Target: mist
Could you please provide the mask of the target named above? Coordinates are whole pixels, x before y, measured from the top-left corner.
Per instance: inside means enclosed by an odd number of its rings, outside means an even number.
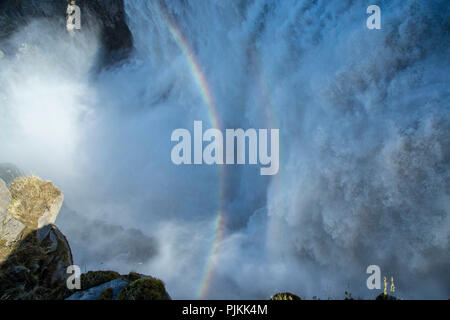
[[[124,273],[135,271],[161,278],[174,299],[266,299],[280,291],[290,291],[304,298],[342,298],[346,290],[355,297],[372,298],[380,293],[366,288],[366,267],[379,264],[383,276],[395,277],[396,295],[402,298],[447,299],[450,293],[449,221],[450,195],[450,7],[446,1],[378,1],[382,11],[382,30],[367,30],[365,9],[371,4],[352,1],[210,1],[168,0],[154,1],[126,0],[126,13],[135,48],[128,60],[99,70],[99,36],[93,29],[72,37],[46,20],[36,20],[0,44],[13,52],[0,59],[0,162],[12,162],[24,171],[52,181],[65,195],[65,204],[56,222],[71,243],[75,263],[85,270],[111,269]],[[258,166],[175,166],[170,159],[172,130],[192,127],[195,119],[213,127],[207,106],[187,58],[169,30],[168,20],[173,22],[189,44],[207,80],[217,106],[218,122],[222,128],[276,128],[280,130],[280,167],[276,176],[260,176]],[[217,211],[223,210],[224,236],[215,244]],[[205,291],[208,270],[212,275]]]

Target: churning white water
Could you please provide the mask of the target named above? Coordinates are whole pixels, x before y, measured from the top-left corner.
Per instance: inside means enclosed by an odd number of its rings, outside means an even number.
[[[82,44],[69,42],[64,31],[47,30],[40,21],[15,35],[13,41],[29,44],[26,50],[0,60],[0,162],[8,161],[54,182],[63,190],[69,210],[63,211],[57,221],[73,246],[75,262],[88,269],[113,269],[125,272],[133,270],[163,278],[172,298],[267,298],[278,291],[291,291],[305,298],[342,298],[346,290],[359,297],[370,298],[380,293],[366,289],[366,267],[379,264],[383,276],[395,277],[396,295],[405,298],[448,298],[450,291],[449,265],[450,151],[450,32],[450,9],[447,1],[378,1],[382,11],[382,30],[366,29],[366,4],[354,1],[258,0],[227,1],[167,0],[153,1],[125,0],[127,19],[134,38],[135,51],[126,62],[93,75],[97,42],[96,34],[84,34]],[[222,170],[208,166],[175,167],[170,158],[170,133],[177,128],[191,128],[194,120],[227,128],[280,128],[280,167],[277,176],[261,177],[256,166],[236,166]],[[224,216],[220,237],[215,225],[219,208]],[[212,116],[210,96],[217,112]],[[121,243],[121,250],[111,243]]]

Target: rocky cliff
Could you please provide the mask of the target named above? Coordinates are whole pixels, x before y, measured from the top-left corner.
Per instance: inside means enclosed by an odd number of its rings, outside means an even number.
[[[113,271],[92,271],[81,275],[80,280],[81,288],[70,290],[66,287],[68,278],[67,268],[74,264],[70,247],[66,238],[54,223],[63,203],[63,193],[51,183],[34,176],[28,177],[23,177],[18,169],[11,165],[0,165],[0,300],[9,299],[44,300],[42,299],[100,300],[143,300],[170,299],[161,280],[148,276],[132,273],[128,275],[122,275]],[[4,179],[8,180],[7,184]]]
[[[53,290],[65,282],[67,267],[73,263],[70,247],[65,237],[53,223],[61,207],[63,200],[63,194],[49,182],[43,181],[36,177],[22,177],[13,181],[9,189],[4,181],[0,178],[0,299],[42,299],[51,295]]]

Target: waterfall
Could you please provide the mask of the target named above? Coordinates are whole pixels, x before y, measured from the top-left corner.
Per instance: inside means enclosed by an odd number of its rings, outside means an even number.
[[[259,0],[214,1],[182,0],[125,0],[125,8],[135,50],[127,61],[92,76],[89,70],[95,62],[96,35],[89,35],[84,47],[68,49],[55,43],[51,54],[29,53],[29,58],[0,59],[1,88],[0,97],[5,102],[0,126],[9,130],[10,136],[0,136],[0,161],[14,162],[60,184],[69,206],[87,219],[98,219],[126,228],[136,229],[155,240],[156,251],[140,265],[138,271],[162,278],[172,298],[267,298],[278,291],[290,291],[303,297],[342,298],[345,290],[357,297],[372,298],[381,292],[368,291],[366,267],[378,264],[383,276],[394,277],[398,296],[406,298],[449,298],[449,288],[450,124],[449,8],[445,1],[378,1],[383,13],[381,30],[366,29],[366,5],[355,1]],[[170,160],[170,133],[177,128],[190,128],[195,119],[210,127],[233,128],[276,128],[280,130],[280,172],[274,177],[261,177],[257,167],[239,166],[223,169],[201,166],[176,167]],[[78,235],[80,226],[70,226],[62,220],[68,240],[76,242],[75,259],[95,266],[92,254],[83,254],[90,247],[102,250],[115,235],[99,236],[89,245]],[[112,250],[104,253],[105,267],[127,273],[138,264],[139,251],[133,265]],[[77,74],[71,78],[64,65],[54,67],[67,58],[80,59]],[[218,223],[217,210],[223,213],[223,224]],[[58,104],[67,97],[68,104],[62,109]]]

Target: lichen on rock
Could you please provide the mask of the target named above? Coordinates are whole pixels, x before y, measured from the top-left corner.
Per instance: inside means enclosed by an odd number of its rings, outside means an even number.
[[[12,183],[10,189],[12,199],[8,209],[16,220],[21,222],[30,230],[35,230],[54,223],[63,203],[63,193],[50,182],[41,180],[40,178],[33,176],[31,177],[23,177],[19,178]]]

